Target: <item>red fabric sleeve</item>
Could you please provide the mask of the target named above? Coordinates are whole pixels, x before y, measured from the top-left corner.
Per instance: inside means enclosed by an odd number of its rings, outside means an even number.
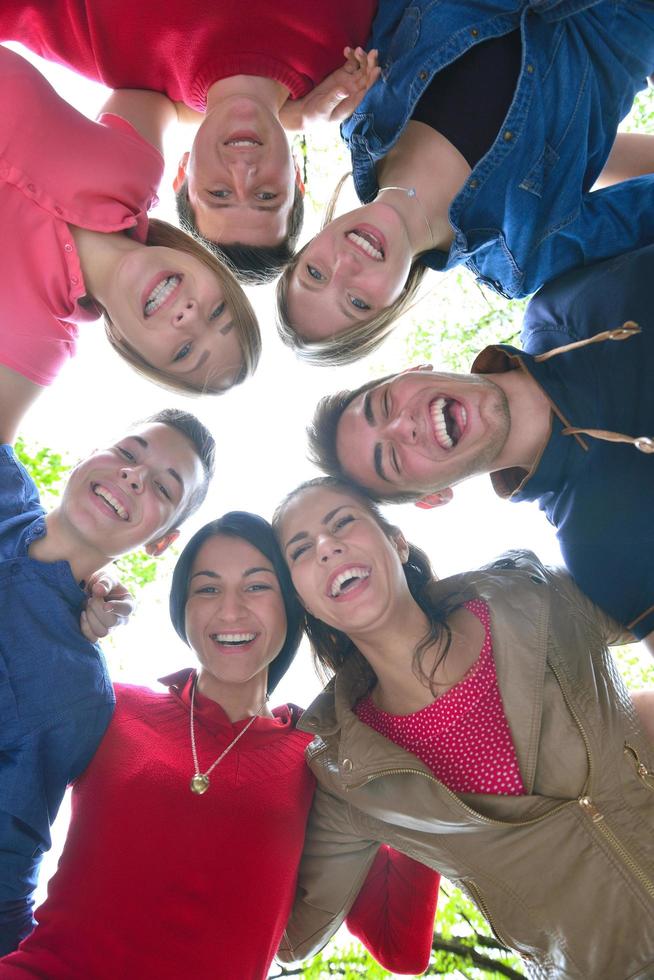
[[[355,902],[345,921],[350,932],[362,942],[383,967],[394,973],[415,974],[422,973],[428,966],[433,939],[434,923],[440,880],[440,875],[435,871],[396,851],[387,845],[382,845]]]

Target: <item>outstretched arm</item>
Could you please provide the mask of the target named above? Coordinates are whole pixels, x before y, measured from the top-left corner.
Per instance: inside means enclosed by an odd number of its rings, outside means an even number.
[[[112,92],[100,113],[110,113],[121,117],[131,124],[141,136],[162,153],[163,141],[165,131],[177,118],[177,111],[174,103],[166,96],[161,93],[147,90],[118,89]]]
[[[627,133],[619,132],[603,169],[594,186],[594,190],[609,186],[631,178],[654,172],[654,135],[642,133]]]
[[[410,974],[422,973],[428,967],[433,941],[434,923],[440,880],[438,873],[386,845],[381,845],[357,898],[346,919],[346,926],[366,947],[385,969],[395,973]]]
[[[339,123],[351,115],[360,103],[367,92],[379,78],[380,70],[377,65],[377,50],[372,50],[367,53],[361,48],[352,49],[347,46],[344,50],[345,62],[343,66],[330,74],[325,79],[303,98],[296,100],[287,100],[280,112],[280,120],[287,131],[298,131],[324,123]]]

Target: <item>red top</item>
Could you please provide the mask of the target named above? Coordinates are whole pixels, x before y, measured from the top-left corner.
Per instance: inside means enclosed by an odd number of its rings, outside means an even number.
[[[37,977],[52,980],[147,980],[218,980],[261,980],[266,977],[291,909],[307,819],[315,781],[304,760],[304,749],[312,737],[295,729],[300,710],[286,705],[275,709],[273,719],[259,717],[211,773],[209,790],[202,796],[191,794],[190,687],[194,674],[186,669],[165,680],[172,685],[168,694],[116,684],[117,708],[106,734],[88,769],[74,786],[70,829],[57,872],[48,885],[48,898],[37,911],[38,928],[0,963],[1,980]],[[373,869],[370,885],[365,884],[347,924],[370,943],[372,954],[408,970],[431,946],[438,876],[396,853],[382,848]],[[204,772],[248,721],[232,724],[218,704],[196,693],[194,714],[197,755]],[[406,893],[413,892],[432,914],[406,921]]]
[[[144,242],[147,229],[147,210],[157,202],[156,193],[163,171],[163,157],[124,120],[114,115],[103,115],[99,123],[92,122],[67,104],[32,65],[10,50],[0,46],[0,212],[3,221],[0,248],[0,362],[41,386],[51,383],[67,358],[74,353],[78,322],[98,320],[98,308],[78,305],[87,290],[69,223],[103,233],[134,229],[134,237]]]
[[[154,89],[199,111],[205,111],[207,90],[217,80],[239,74],[264,76],[285,84],[293,98],[299,98],[343,63],[343,47],[366,44],[377,4],[375,0],[324,0],[307,4],[305,0],[99,0],[12,0],[2,0],[0,7],[0,39],[20,41],[44,58],[61,63],[112,88]]]
[[[501,795],[524,795],[524,789],[510,730],[504,711],[493,658],[489,608],[483,600],[472,600],[463,605],[480,619],[485,629],[485,638],[478,660],[460,682],[425,708],[409,715],[397,716],[379,710],[369,696],[361,700],[354,709],[359,719],[392,741],[411,752],[429,766],[439,780],[455,793],[483,793]]]

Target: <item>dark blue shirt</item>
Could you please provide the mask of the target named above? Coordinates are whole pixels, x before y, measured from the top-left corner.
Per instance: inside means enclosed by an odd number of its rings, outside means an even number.
[[[86,597],[65,560],[46,564],[28,557],[29,544],[46,533],[46,523],[36,487],[9,445],[0,447],[0,952],[7,953],[31,927],[31,897],[42,853],[50,846],[49,828],[56,815],[68,783],[81,774],[92,757],[112,716],[114,693],[101,651],[81,635],[79,621]]]
[[[651,297],[654,274],[654,245],[636,251],[568,274],[545,286],[529,304],[523,326],[524,352],[504,344],[485,349],[476,360],[472,370],[486,374],[514,368],[526,370],[538,383],[552,404],[552,425],[550,438],[531,472],[510,468],[491,475],[496,492],[515,501],[536,500],[556,529],[564,561],[583,592],[641,639],[654,629],[654,454],[643,453],[630,444],[615,443],[585,435],[562,434],[565,426],[603,430],[635,437],[654,436],[654,308]],[[628,319],[640,324],[641,333],[621,341],[605,340],[537,362],[535,355],[622,325]]]

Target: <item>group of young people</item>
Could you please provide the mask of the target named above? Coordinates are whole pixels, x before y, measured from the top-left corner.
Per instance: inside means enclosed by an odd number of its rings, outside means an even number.
[[[629,695],[607,648],[641,638],[654,650],[654,408],[649,277],[654,271],[651,137],[615,133],[654,65],[653,0],[516,0],[249,4],[125,4],[107,0],[9,1],[0,10],[0,34],[114,89],[97,123],[80,116],[19,54],[0,46],[0,192],[6,224],[0,324],[0,978],[211,977],[263,980],[275,955],[290,962],[316,953],[344,921],[389,970],[417,974],[429,961],[440,873],[460,885],[534,979],[648,978],[654,969],[654,691]],[[326,475],[289,492],[271,521],[239,510],[213,520],[194,534],[176,562],[170,598],[171,625],[199,662],[165,678],[166,694],[112,682],[96,641],[130,613],[130,598],[106,566],[137,546],[161,555],[207,496],[214,468],[214,437],[191,413],[171,408],[142,421],[74,468],[57,508],[45,514],[34,481],[11,448],[25,412],[74,350],[78,324],[103,316],[110,345],[142,375],[174,391],[221,393],[253,374],[262,350],[259,325],[241,284],[276,277],[279,334],[309,363],[345,364],[376,348],[411,302],[426,271],[462,264],[505,296],[530,295],[520,348],[500,343],[479,353],[468,376],[446,375],[423,366],[323,398],[310,428],[310,452]],[[427,510],[451,499],[453,484],[487,471],[500,496],[537,501],[557,530],[567,571],[547,569],[529,552],[512,551],[483,568],[438,581],[425,555],[376,506],[411,499]],[[362,208],[333,220],[298,253],[303,188],[285,133],[326,119],[341,121]],[[199,123],[175,181],[181,229],[149,218],[163,170],[162,135],[177,119]],[[304,634],[331,681],[309,709],[268,705]],[[32,897],[53,819],[72,782],[72,819],[60,865],[34,918]]]

